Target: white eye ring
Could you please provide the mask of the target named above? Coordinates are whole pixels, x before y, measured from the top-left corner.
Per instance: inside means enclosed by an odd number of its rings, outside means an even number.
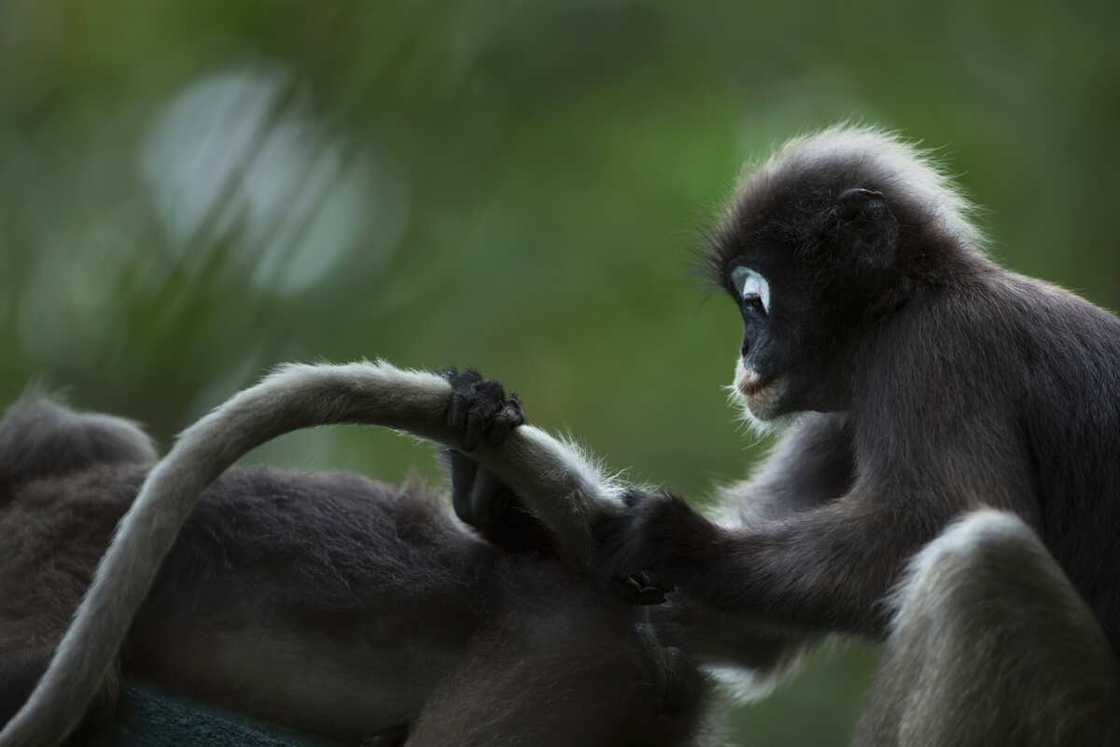
[[[762,275],[751,269],[740,265],[732,271],[731,278],[733,286],[739,294],[741,299],[745,301],[752,300],[759,300],[766,315],[770,313],[770,291],[768,282]]]

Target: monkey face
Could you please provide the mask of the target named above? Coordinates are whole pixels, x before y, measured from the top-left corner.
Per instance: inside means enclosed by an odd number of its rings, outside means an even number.
[[[800,411],[840,411],[848,408],[849,390],[846,353],[865,333],[870,313],[891,282],[899,226],[885,196],[877,190],[850,186],[848,172],[841,170],[831,178],[782,182],[769,179],[742,189],[727,220],[717,233],[710,262],[717,282],[733,299],[744,325],[732,391],[752,421],[765,424]]]
[[[779,414],[783,393],[788,385],[784,375],[788,367],[779,340],[778,329],[772,319],[773,306],[770,284],[763,274],[745,264],[736,264],[730,271],[728,279],[744,325],[744,332],[736,365],[733,391],[753,416],[765,421]]]
[[[736,362],[732,393],[743,405],[748,416],[757,423],[767,423],[781,416],[804,409],[799,382],[800,357],[797,341],[803,336],[797,331],[803,324],[800,313],[808,306],[800,298],[800,291],[795,284],[786,283],[780,271],[773,286],[764,271],[738,261],[730,269],[727,277],[730,292],[736,304],[743,323],[743,334]],[[767,264],[757,257],[743,258],[753,260],[756,266]]]

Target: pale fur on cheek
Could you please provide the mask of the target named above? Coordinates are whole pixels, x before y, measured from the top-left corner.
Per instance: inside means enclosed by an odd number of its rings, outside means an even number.
[[[740,356],[736,361],[734,382],[726,387],[732,404],[738,408],[741,421],[745,423],[752,431],[760,436],[768,436],[782,430],[788,425],[792,418],[787,416],[761,417],[751,410],[748,398],[743,394],[741,384],[747,377],[747,370]],[[754,397],[755,405],[765,411],[774,407],[784,391],[784,382],[777,381]]]

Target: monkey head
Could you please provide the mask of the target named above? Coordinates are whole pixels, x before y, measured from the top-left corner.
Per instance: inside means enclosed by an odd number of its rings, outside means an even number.
[[[958,247],[979,243],[970,226],[953,224],[960,205],[944,205],[941,211],[926,193],[941,194],[941,176],[922,160],[895,154],[882,143],[898,149],[906,147],[873,131],[841,127],[792,141],[742,181],[721,224],[714,232],[708,261],[715,283],[730,295],[744,323],[732,393],[742,404],[749,419],[764,428],[798,412],[847,410],[860,342],[869,338],[877,321],[904,305],[917,280],[926,281],[947,270]],[[870,151],[860,139],[875,138],[881,147]],[[910,171],[899,178],[899,162],[908,163]]]

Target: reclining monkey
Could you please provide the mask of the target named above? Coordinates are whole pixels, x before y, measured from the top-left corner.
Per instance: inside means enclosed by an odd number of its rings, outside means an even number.
[[[19,402],[1,422],[0,525],[0,722],[17,712],[44,672],[124,511],[132,504],[94,586],[36,695],[0,735],[4,746],[56,744],[80,719],[94,690],[109,702],[120,671],[186,695],[294,728],[355,744],[375,736],[416,745],[567,744],[691,744],[700,738],[704,679],[695,668],[664,650],[639,625],[644,613],[588,581],[574,552],[506,554],[451,518],[442,498],[415,484],[389,486],[347,474],[306,474],[250,469],[229,471],[208,487],[191,513],[201,489],[245,451],[282,432],[313,424],[354,421],[400,426],[492,457],[507,481],[534,488],[545,512],[571,509],[577,492],[608,503],[616,488],[575,452],[529,426],[507,435],[522,420],[519,405],[496,385],[469,374],[444,377],[377,364],[289,367],[235,398],[184,433],[170,455],[153,470],[155,450],[134,424],[104,415],[79,415],[45,399]]]

